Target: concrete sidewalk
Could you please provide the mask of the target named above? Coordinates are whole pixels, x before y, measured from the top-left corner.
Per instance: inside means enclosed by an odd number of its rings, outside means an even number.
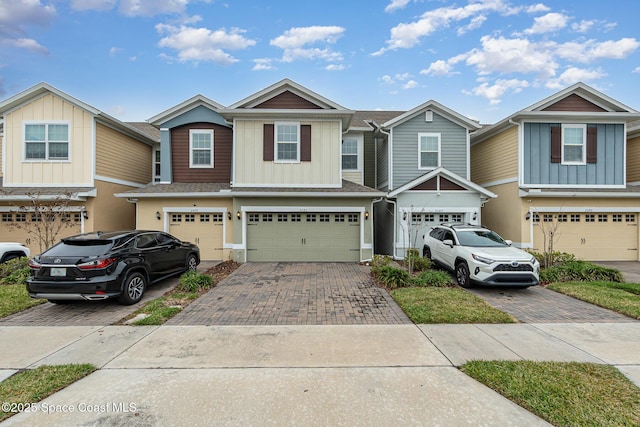
[[[615,366],[640,386],[640,322],[632,323],[606,323],[463,325],[220,326],[100,327],[91,326],[43,327],[0,326],[0,379],[22,369],[40,365],[79,362],[94,363],[100,370],[41,402],[35,412],[17,414],[2,425],[329,425],[548,425],[543,421],[460,372],[456,367],[471,359],[538,360],[593,362]],[[47,414],[44,409],[60,411]]]

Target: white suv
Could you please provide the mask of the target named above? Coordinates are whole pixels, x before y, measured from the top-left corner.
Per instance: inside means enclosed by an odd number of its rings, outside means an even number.
[[[531,254],[511,246],[511,241],[502,239],[498,234],[486,228],[480,226],[461,224],[443,224],[432,228],[428,234],[424,236],[423,256],[448,269],[455,272],[456,278],[461,287],[470,287],[475,283],[490,285],[499,285],[526,287],[538,285],[539,279],[540,264]]]

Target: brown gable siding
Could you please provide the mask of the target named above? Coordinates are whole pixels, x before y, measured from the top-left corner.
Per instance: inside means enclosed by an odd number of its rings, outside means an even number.
[[[171,130],[172,166],[174,182],[199,182],[226,183],[230,182],[231,161],[232,153],[232,129],[222,126],[209,123],[191,123]],[[214,168],[190,168],[189,155],[190,146],[189,141],[189,129],[214,129]]]
[[[456,184],[445,178],[441,177],[440,180],[440,189],[444,191],[449,191],[454,190],[459,191],[464,190],[466,189],[461,186],[457,184]]]
[[[410,189],[413,190],[422,190],[433,191],[437,190],[437,177],[435,177],[418,185]]]
[[[321,107],[289,91],[286,91],[262,103],[255,106],[254,108],[269,109],[320,109]]]
[[[565,98],[543,109],[543,111],[564,111],[587,112],[606,112],[606,110],[594,104],[575,94],[571,94]]]

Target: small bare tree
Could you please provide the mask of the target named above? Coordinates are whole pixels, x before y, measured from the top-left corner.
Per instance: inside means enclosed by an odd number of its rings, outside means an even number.
[[[61,231],[74,225],[72,214],[69,210],[69,205],[75,193],[68,192],[51,198],[43,197],[41,193],[27,193],[28,200],[21,204],[16,204],[16,213],[8,224],[9,229],[18,229],[26,231],[28,235],[33,236],[38,243],[40,251],[43,251],[51,246],[56,242]]]
[[[555,244],[556,244],[560,235],[558,231],[562,221],[560,215],[567,215],[565,214],[555,214],[549,213],[541,215],[535,212],[533,214],[533,219],[537,222],[543,237],[543,268],[547,268],[553,265],[553,256]]]

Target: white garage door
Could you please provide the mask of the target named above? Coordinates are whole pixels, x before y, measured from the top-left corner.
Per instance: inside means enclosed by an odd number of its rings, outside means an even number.
[[[223,256],[223,229],[224,225],[223,218],[223,213],[217,212],[213,213],[170,213],[169,233],[182,240],[194,243],[200,248],[200,256],[202,260],[221,260]]]
[[[557,237],[554,242],[554,251],[571,253],[580,259],[595,261],[621,261],[638,259],[638,228],[637,215],[633,213],[567,213],[540,213],[534,216],[534,250],[544,252],[544,229],[548,237],[555,225]]]
[[[247,214],[247,261],[322,261],[347,262],[360,261],[360,213],[286,213],[252,212]]]

